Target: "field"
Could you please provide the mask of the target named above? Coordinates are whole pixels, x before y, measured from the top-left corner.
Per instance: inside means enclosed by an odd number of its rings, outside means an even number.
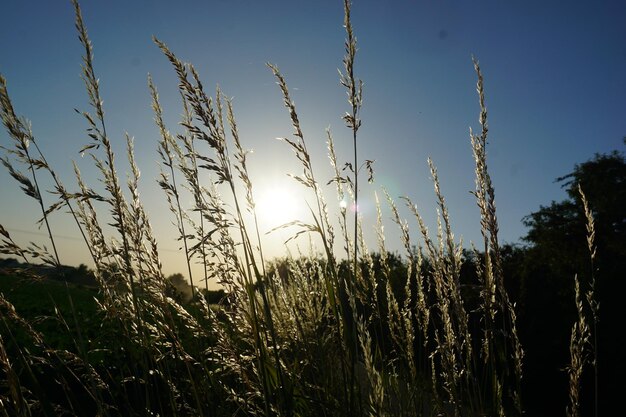
[[[348,163],[338,157],[330,130],[327,134],[328,153],[338,206],[329,205],[307,143],[287,81],[276,65],[268,64],[280,91],[294,134],[283,139],[301,166],[294,178],[310,197],[307,217],[285,224],[295,237],[315,239],[323,250],[279,259],[264,257],[256,211],[254,180],[248,169],[248,155],[240,139],[232,102],[218,87],[214,97],[207,93],[194,66],[181,61],[161,40],[154,39],[178,77],[181,100],[181,133],[171,133],[165,122],[156,85],[149,79],[155,121],[161,134],[158,146],[162,171],[158,181],[170,209],[191,282],[188,297],[173,284],[185,279],[165,276],[151,224],[138,191],[139,175],[132,140],[127,137],[128,175],[118,174],[93,58],[93,50],[78,3],[74,2],[78,35],[84,52],[82,73],[90,108],[82,112],[89,140],[80,151],[92,157],[100,184],[89,185],[76,168],[76,186],[64,186],[25,122],[15,113],[4,78],[0,78],[0,107],[3,123],[13,142],[4,165],[41,210],[41,225],[49,237],[50,251],[41,245],[19,246],[1,225],[0,253],[15,258],[21,267],[0,274],[0,415],[9,416],[441,416],[522,416],[530,409],[551,416],[555,405],[543,406],[538,398],[548,395],[567,416],[599,415],[598,399],[607,381],[599,382],[598,358],[614,356],[613,348],[599,349],[599,293],[611,293],[598,276],[598,265],[611,266],[603,217],[596,223],[594,215],[595,191],[582,179],[569,187],[575,231],[571,240],[578,275],[567,270],[556,300],[534,291],[552,271],[541,269],[556,262],[538,262],[541,239],[535,236],[530,249],[500,243],[494,188],[487,164],[488,122],[483,73],[475,59],[478,129],[469,139],[475,163],[475,197],[483,240],[471,248],[456,240],[434,162],[428,161],[438,216],[438,231],[430,233],[417,206],[409,197],[397,201],[384,191],[377,195],[377,224],[364,225],[359,213],[360,183],[374,179],[373,161],[358,158],[363,83],[355,76],[356,40],[351,21],[351,2],[344,1],[345,51],[340,81],[348,96],[344,121],[354,145]],[[48,216],[65,211],[80,230],[94,269],[83,268],[69,279],[69,269],[61,266]],[[401,254],[388,251],[382,219],[382,206],[387,207],[400,234]],[[37,179],[44,175],[52,181],[55,202],[47,205]],[[623,171],[623,157],[617,153],[594,160],[592,166],[613,162]],[[399,204],[409,209],[417,234],[400,215]],[[370,250],[363,235],[366,228],[377,236],[376,247]],[[208,292],[208,281],[219,283],[225,293]],[[526,219],[535,233],[543,217]],[[546,381],[562,384],[546,395]],[[551,322],[550,307],[564,323]],[[524,382],[527,356],[531,383]],[[202,275],[192,274],[194,264],[201,264]],[[616,304],[606,295],[608,313]],[[557,361],[544,367],[543,355]],[[606,319],[609,330],[616,319]],[[531,385],[544,379],[544,386]]]
[[[0,291],[17,309],[18,314],[23,318],[31,322],[36,330],[46,335],[46,339],[50,346],[59,349],[75,349],[74,341],[78,338],[78,328],[86,340],[92,340],[98,336],[101,323],[100,312],[94,299],[98,296],[97,288],[80,286],[59,281],[54,281],[44,278],[37,279],[8,275],[0,275]],[[91,350],[96,346],[89,346]]]

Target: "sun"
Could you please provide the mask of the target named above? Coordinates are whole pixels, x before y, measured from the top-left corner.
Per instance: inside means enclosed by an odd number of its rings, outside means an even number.
[[[266,232],[274,228],[297,219],[300,213],[303,202],[299,198],[300,194],[294,187],[290,187],[283,184],[268,185],[261,193],[256,203],[256,210],[257,218],[262,228]]]

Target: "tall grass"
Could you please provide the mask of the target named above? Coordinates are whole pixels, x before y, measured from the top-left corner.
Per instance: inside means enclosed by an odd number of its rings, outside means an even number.
[[[402,200],[413,215],[419,233],[413,234],[389,193],[377,203],[376,254],[367,250],[359,209],[359,172],[365,168],[372,180],[372,161],[357,158],[363,83],[355,77],[356,38],[351,20],[351,2],[345,0],[346,53],[340,82],[348,91],[348,110],[343,118],[353,137],[353,156],[345,172],[329,131],[327,144],[337,198],[350,198],[355,213],[351,219],[345,205],[333,214],[326,201],[321,176],[311,158],[286,78],[274,64],[268,64],[280,90],[294,132],[284,139],[302,166],[302,174],[292,176],[313,198],[308,217],[286,224],[295,237],[306,234],[322,242],[323,253],[270,261],[264,254],[256,212],[254,181],[248,171],[248,157],[237,127],[234,105],[219,88],[210,96],[193,65],[180,61],[164,42],[154,39],[178,77],[182,108],[181,133],[173,134],[166,126],[155,83],[147,79],[160,138],[157,145],[162,167],[159,180],[182,242],[191,285],[212,280],[225,288],[228,295],[219,306],[211,306],[196,287],[192,303],[183,305],[168,296],[168,283],[162,272],[158,246],[138,192],[139,170],[135,163],[132,139],[126,136],[127,156],[131,169],[126,184],[119,177],[96,74],[93,52],[77,0],[73,0],[79,39],[84,49],[82,74],[91,110],[80,112],[86,121],[88,142],[79,150],[90,155],[104,185],[103,194],[92,190],[75,167],[78,191],[69,192],[46,162],[30,131],[13,110],[5,79],[0,77],[0,107],[4,124],[15,143],[8,154],[26,166],[31,178],[13,168],[12,160],[2,159],[27,194],[37,199],[44,219],[62,206],[69,208],[90,252],[101,296],[98,300],[109,336],[100,342],[80,341],[74,351],[56,350],[25,322],[3,296],[0,301],[3,332],[0,341],[0,364],[5,383],[0,389],[0,410],[3,415],[142,415],[421,416],[447,416],[523,415],[521,392],[523,353],[517,333],[515,309],[505,289],[493,184],[486,165],[488,128],[484,81],[479,62],[475,61],[481,132],[469,135],[476,165],[476,202],[479,208],[483,243],[474,257],[479,283],[462,284],[463,242],[456,241],[435,164],[429,161],[438,211],[438,228],[434,238],[428,230],[416,204],[407,197]],[[392,281],[397,267],[388,253],[382,222],[382,204],[387,204],[400,231],[405,259],[401,286]],[[53,256],[42,247],[20,248],[3,227],[0,253],[60,263],[53,243]],[[46,207],[41,197],[36,175],[52,175],[58,201]],[[201,279],[192,276],[192,262],[202,264]],[[576,325],[576,340],[587,341],[582,324]],[[104,218],[112,218],[113,234],[108,233]],[[29,144],[35,144],[36,158],[28,154]],[[107,360],[95,363],[96,351]],[[18,333],[29,341],[18,343]],[[340,230],[333,228],[336,215]]]
[[[588,364],[593,367],[594,397],[594,415],[598,416],[599,397],[598,382],[598,367],[597,363],[599,307],[595,293],[596,284],[595,263],[596,254],[595,237],[595,222],[585,194],[579,184],[578,191],[586,221],[587,247],[590,256],[591,276],[588,290],[584,293],[586,306],[583,302],[578,276],[574,276],[575,298],[577,320],[572,327],[570,342],[570,363],[566,370],[569,378],[569,403],[566,408],[566,416],[571,417],[576,417],[580,415],[580,391],[583,373]],[[593,325],[589,326],[591,321]]]

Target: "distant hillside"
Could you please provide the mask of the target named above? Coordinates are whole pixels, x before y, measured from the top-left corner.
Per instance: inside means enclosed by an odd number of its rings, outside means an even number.
[[[93,273],[86,265],[82,264],[77,267],[68,266],[64,265],[57,267],[47,265],[37,264],[23,263],[13,258],[0,258],[0,274],[10,275],[15,274],[32,276],[33,277],[46,278],[58,281],[89,286],[96,286],[97,284]]]

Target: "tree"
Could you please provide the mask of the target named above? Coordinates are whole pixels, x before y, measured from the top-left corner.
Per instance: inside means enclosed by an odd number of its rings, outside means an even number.
[[[191,287],[188,282],[185,278],[181,273],[175,273],[166,278],[171,285],[170,291],[168,291],[168,295],[182,302],[187,302],[191,300],[193,295]]]
[[[544,207],[524,218],[524,223],[530,230],[524,239],[534,247],[540,247],[544,250],[554,249],[564,255],[572,255],[571,248],[580,246],[586,248],[585,239],[580,239],[585,233],[585,219],[578,191],[579,184],[586,195],[595,219],[598,255],[604,257],[603,261],[609,261],[613,258],[626,256],[624,241],[626,234],[626,212],[624,208],[626,200],[626,162],[622,153],[615,151],[609,154],[596,154],[594,158],[581,164],[576,165],[574,171],[556,180],[566,189],[569,199],[559,203],[553,202],[549,207]],[[564,249],[562,243],[567,245]]]
[[[554,202],[525,217],[523,221],[528,228],[528,234],[523,238],[527,245],[522,275],[524,293],[520,315],[522,341],[526,349],[526,361],[527,404],[541,403],[541,410],[527,410],[555,414],[562,414],[567,392],[566,376],[562,370],[568,362],[569,331],[576,315],[574,303],[574,275],[580,278],[583,291],[588,289],[592,274],[597,279],[596,296],[600,303],[600,311],[598,360],[601,404],[606,414],[621,396],[617,394],[626,388],[623,376],[626,369],[622,356],[626,338],[623,329],[624,272],[626,268],[626,163],[623,152],[615,151],[608,154],[596,154],[591,160],[575,165],[573,172],[556,179],[566,190],[568,198],[560,202]],[[586,239],[586,220],[578,189],[579,185],[585,194],[594,217],[597,255],[592,265]],[[583,412],[593,401],[593,384],[583,382]],[[554,408],[545,407],[550,403],[554,404]]]

